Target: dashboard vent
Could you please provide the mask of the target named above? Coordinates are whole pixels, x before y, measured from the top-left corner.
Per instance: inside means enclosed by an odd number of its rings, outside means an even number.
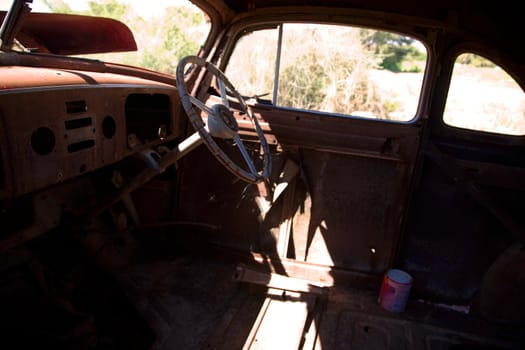
[[[79,129],[77,128],[87,127],[92,125],[92,119],[90,118],[84,118],[80,119],[76,119],[70,120],[65,121],[65,129],[68,130]]]
[[[66,106],[66,112],[69,114],[73,114],[82,113],[87,111],[87,105],[85,101],[81,100],[79,101],[67,101],[65,102]]]
[[[91,148],[95,146],[95,140],[89,139],[91,140],[86,140],[68,145],[68,152],[70,153],[74,153],[82,150]]]

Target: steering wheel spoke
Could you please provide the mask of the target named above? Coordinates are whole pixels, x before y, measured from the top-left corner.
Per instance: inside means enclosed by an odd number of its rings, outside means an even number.
[[[190,95],[189,98],[192,104],[197,107],[202,111],[203,111],[209,116],[213,114],[214,114],[213,110],[201,101],[198,99]]]
[[[269,149],[265,136],[257,121],[256,117],[249,110],[242,96],[236,90],[221,70],[212,64],[197,56],[187,56],[180,61],[177,68],[177,86],[182,104],[191,122],[201,137],[203,142],[224,167],[237,177],[249,183],[257,183],[265,180],[270,174],[271,163]],[[203,101],[189,93],[185,81],[185,68],[189,63],[205,70],[215,78],[220,96],[221,102],[209,108]],[[239,102],[240,112],[248,116],[257,135],[261,146],[263,161],[262,169],[258,170],[253,160],[240,137],[238,124],[232,110],[227,91]],[[232,139],[238,148],[246,165],[241,166],[233,161],[218,145],[214,138]],[[206,125],[201,118],[201,112],[205,112],[209,120]],[[212,81],[204,78],[201,82]],[[197,92],[202,89],[192,89]],[[194,72],[199,70],[195,68]]]
[[[239,150],[243,157],[249,169],[252,174],[257,175],[257,171],[254,164],[252,159],[248,153],[239,135],[235,134],[233,138],[237,147],[239,148]]]
[[[222,102],[223,105],[229,109],[230,107],[226,90],[223,80],[221,78],[217,77],[217,82],[219,87],[220,95]]]

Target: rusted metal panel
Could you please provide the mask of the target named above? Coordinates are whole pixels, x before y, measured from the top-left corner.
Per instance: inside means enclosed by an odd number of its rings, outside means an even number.
[[[0,93],[0,103],[2,110],[4,132],[9,135],[2,149],[9,149],[11,157],[5,159],[4,167],[11,170],[18,175],[12,178],[12,184],[9,193],[13,195],[19,195],[49,186],[113,163],[133,153],[127,146],[125,100],[129,93],[161,93],[170,94],[171,90],[144,86],[126,85],[109,87],[104,85],[87,86],[76,89],[33,89],[19,93],[14,90],[8,90]],[[67,103],[72,101],[83,101],[86,107],[82,112],[67,112]],[[113,119],[115,127],[113,133],[107,134],[104,123],[107,117]],[[164,140],[152,140],[147,146],[153,146],[177,136],[171,132]],[[172,107],[170,116],[174,119],[175,109],[180,105],[176,103]]]
[[[154,86],[159,87],[169,88],[168,85],[140,78],[103,72],[73,72],[66,68],[47,68],[25,67],[21,66],[17,67],[8,66],[6,67],[0,67],[0,77],[1,87],[0,92],[7,92],[19,88],[30,88],[34,90],[39,87],[54,87],[75,85],[80,86],[111,84],[128,84],[141,85],[148,84],[150,88]],[[81,70],[81,67],[76,68]]]
[[[393,250],[397,243],[403,211],[402,194],[405,189],[401,186],[406,175],[404,166],[390,161],[304,151],[302,159],[307,176],[311,195],[310,217],[308,219],[308,236],[306,250],[306,260],[312,262],[331,263],[336,266],[377,273],[387,268],[391,262]]]
[[[59,185],[41,192],[34,196],[29,197],[31,209],[28,208],[23,212],[18,211],[11,214],[15,216],[9,220],[18,221],[19,225],[14,228],[10,227],[3,222],[0,240],[0,253],[21,245],[37,237],[42,235],[55,228],[60,224],[63,214],[66,212],[77,217],[85,213],[90,207],[94,206],[96,202],[94,189],[89,181],[85,179],[79,180]]]

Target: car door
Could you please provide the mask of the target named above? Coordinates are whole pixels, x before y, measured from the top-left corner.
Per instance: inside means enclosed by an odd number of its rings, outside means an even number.
[[[427,57],[426,49],[417,39],[389,32],[342,25],[290,23],[245,28],[232,35],[234,39],[221,64],[228,78],[245,98],[262,125],[272,149],[274,162],[274,176],[268,189],[252,186],[255,205],[246,198],[249,191],[242,185],[232,192],[229,182],[221,183],[230,190],[221,194],[215,186],[201,185],[203,197],[209,196],[207,204],[189,209],[185,200],[184,216],[188,219],[202,218],[203,212],[209,222],[221,222],[235,244],[253,247],[291,259],[376,274],[381,273],[392,265],[399,242],[420,140],[422,125],[419,105]],[[262,220],[249,219],[252,211],[261,211],[260,198],[263,191],[273,192],[273,200],[268,201],[273,210]],[[183,188],[191,188],[191,182],[200,181],[189,175]],[[275,198],[276,188],[284,188],[283,194]],[[243,130],[240,118],[241,134],[249,140],[249,133]],[[397,60],[388,60],[399,51],[403,51]],[[195,162],[191,165],[196,169],[200,166]]]

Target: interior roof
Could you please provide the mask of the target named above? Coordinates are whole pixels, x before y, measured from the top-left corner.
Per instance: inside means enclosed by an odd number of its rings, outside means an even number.
[[[521,45],[523,32],[522,19],[522,13],[519,2],[504,2],[500,3],[488,2],[481,2],[473,0],[429,0],[425,1],[415,0],[307,0],[301,1],[297,0],[206,0],[222,13],[227,9],[234,13],[239,14],[270,7],[313,6],[356,9],[361,10],[369,10],[404,15],[441,22],[447,27],[453,26],[462,32],[487,40],[493,45],[498,46],[512,56],[516,62],[525,62],[525,46]]]

